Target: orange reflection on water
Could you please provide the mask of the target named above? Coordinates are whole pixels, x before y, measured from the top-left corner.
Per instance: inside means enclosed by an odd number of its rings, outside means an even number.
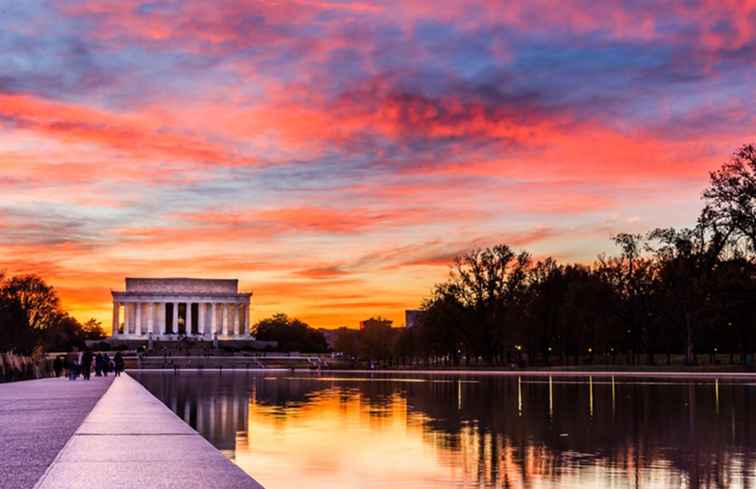
[[[565,488],[756,488],[752,452],[756,446],[756,416],[751,417],[751,385],[727,383],[616,381],[612,379],[555,380],[549,379],[455,379],[367,377],[209,375],[148,375],[141,380],[170,407],[268,489],[300,488],[530,488],[534,489]]]
[[[636,467],[633,446],[616,456],[613,467],[601,460],[585,460],[581,454],[567,452],[557,456],[545,446],[534,443],[517,445],[501,434],[479,433],[475,426],[468,425],[452,436],[431,430],[424,415],[408,413],[406,399],[395,393],[377,406],[357,390],[348,392],[329,390],[318,392],[303,404],[285,408],[257,404],[253,398],[250,402],[247,432],[237,434],[235,462],[269,489],[306,487],[310,489],[411,487],[416,488],[477,487],[548,488],[621,488],[640,487],[653,488],[686,487],[679,475],[671,473],[662,464],[651,468]]]
[[[306,405],[289,410],[285,416],[281,416],[279,408],[258,405],[250,401],[248,427],[248,448],[243,452],[237,444],[236,462],[268,489],[300,487],[306,486],[310,489],[342,487],[396,487],[404,481],[414,481],[416,487],[431,487],[442,481],[457,480],[456,469],[439,463],[436,442],[423,436],[422,419],[408,417],[406,401],[397,395],[391,396],[390,401],[381,407],[372,406],[358,393],[345,396],[334,391],[325,391],[309,399]]]

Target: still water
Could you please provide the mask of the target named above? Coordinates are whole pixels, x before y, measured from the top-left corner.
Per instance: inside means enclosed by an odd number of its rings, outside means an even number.
[[[682,381],[660,379],[564,378],[363,374],[178,373],[143,373],[131,374],[178,415],[268,489],[435,488],[756,488],[756,412],[755,383],[711,379]]]

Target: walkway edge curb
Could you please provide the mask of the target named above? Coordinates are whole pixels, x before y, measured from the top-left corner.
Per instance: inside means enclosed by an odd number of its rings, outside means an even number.
[[[226,457],[201,435],[130,375],[125,374],[115,379],[39,480],[33,489],[76,489],[84,487],[107,487],[113,489],[131,489],[135,487],[199,489],[264,489],[257,481]]]
[[[42,485],[52,469],[59,461],[67,447],[70,445],[81,427],[91,415],[97,406],[102,400],[105,395],[113,386],[114,382],[111,382],[107,389],[102,394],[90,411],[59,451],[32,488],[33,489],[39,489]]]

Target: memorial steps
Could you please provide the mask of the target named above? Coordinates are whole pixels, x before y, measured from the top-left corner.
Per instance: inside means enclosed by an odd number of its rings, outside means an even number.
[[[265,356],[223,355],[161,355],[125,356],[126,369],[136,369],[147,370],[158,369],[162,370],[183,369],[210,370],[243,370],[266,369],[312,369],[333,367],[334,361],[329,357],[316,355],[294,354],[290,355],[284,354],[270,354]]]

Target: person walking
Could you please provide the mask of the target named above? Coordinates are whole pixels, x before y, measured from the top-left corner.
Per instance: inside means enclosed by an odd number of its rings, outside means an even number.
[[[93,356],[91,351],[87,350],[82,355],[81,365],[82,367],[82,372],[84,380],[90,381],[92,364],[93,360]]]
[[[94,360],[95,376],[99,377],[102,376],[102,371],[103,365],[102,360],[102,356],[100,352],[99,352],[95,354]]]
[[[115,364],[115,377],[119,377],[121,373],[124,369],[124,361],[121,352],[117,352],[115,356],[114,362]]]
[[[69,355],[65,355],[62,359],[63,362],[64,376],[70,380],[74,380],[71,378],[71,374],[73,366],[72,362],[68,356]]]
[[[78,362],[79,354],[75,352],[67,354],[67,360],[69,368],[69,381],[75,381],[79,374],[79,364]]]
[[[108,354],[103,352],[102,356],[103,368],[103,374],[106,378],[112,369],[112,362]]]
[[[63,361],[60,356],[56,356],[53,362],[53,367],[54,373],[56,378],[60,377],[63,369]]]

